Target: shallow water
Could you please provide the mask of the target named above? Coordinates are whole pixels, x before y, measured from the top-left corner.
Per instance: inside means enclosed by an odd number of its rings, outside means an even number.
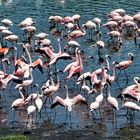
[[[126,13],[131,15],[136,14],[139,10],[140,0],[130,0],[132,1],[124,0],[115,1],[109,0],[105,1],[101,0],[95,0],[97,1],[89,0],[78,0],[76,1],[72,0],[66,1],[68,0],[28,0],[15,0],[11,1],[1,0],[0,3],[0,20],[7,18],[13,20],[14,26],[10,29],[19,36],[22,41],[22,31],[18,28],[17,24],[27,17],[32,17],[36,21],[35,25],[37,29],[37,33],[44,31],[45,32],[50,33],[49,28],[48,18],[52,15],[71,16],[75,14],[80,14],[81,16],[80,25],[84,23],[88,20],[98,17],[102,19],[102,23],[106,23],[107,19],[106,15],[111,11],[118,8],[122,8],[126,10]],[[126,112],[126,110],[121,110],[117,111],[117,119],[116,123],[112,122],[112,110],[105,103],[101,109],[102,116],[98,115],[95,116],[99,119],[96,120],[92,118],[92,114],[87,110],[86,106],[77,105],[74,109],[71,114],[71,120],[68,118],[65,125],[65,109],[61,106],[56,108],[56,116],[54,116],[54,112],[50,111],[50,106],[51,105],[47,104],[47,113],[45,113],[45,109],[42,110],[42,120],[40,125],[35,124],[35,127],[47,127],[49,126],[44,124],[46,120],[50,120],[50,125],[62,125],[64,129],[81,129],[93,125],[97,123],[101,123],[105,133],[108,136],[113,133],[120,128],[124,127],[129,122],[124,115]],[[139,45],[135,45],[133,40],[124,40],[122,48],[119,52],[112,51],[107,43],[109,36],[107,36],[107,30],[101,28],[102,34],[102,40],[106,41],[106,47],[103,52],[103,54],[108,53],[112,57],[111,62],[115,61],[115,60],[119,61],[124,60],[128,58],[127,53],[130,52],[134,53],[134,62],[130,68],[128,68],[127,73],[129,77],[128,85],[133,84],[133,76],[140,76],[139,71],[140,66],[139,62],[140,58],[140,50]],[[6,125],[11,126],[11,124],[13,113],[10,108],[12,101],[17,98],[18,93],[13,86],[10,93],[8,88],[6,91],[6,103],[1,103],[0,116],[0,120],[4,120],[0,125],[1,127],[6,124]],[[84,72],[91,70],[95,70],[101,66],[98,63],[97,48],[89,46],[94,45],[94,42],[87,40],[87,35],[82,39],[78,39],[78,41],[81,45],[81,49],[85,52],[86,56],[91,55],[95,57],[97,61],[90,63],[87,67],[84,62]],[[41,86],[47,79],[47,72],[44,73],[44,79],[41,74],[36,69],[34,73],[34,81]],[[27,119],[26,109],[20,113],[20,118],[16,118],[23,123],[17,123],[16,126],[24,126]],[[114,97],[118,96],[122,89],[121,89],[115,81],[111,88],[111,92]],[[118,81],[120,86],[124,89],[126,84],[126,79],[123,73],[122,73]],[[77,86],[73,87],[73,79],[68,82],[68,86],[70,91],[72,95],[75,95],[76,87]],[[70,61],[69,60],[64,62],[65,61],[58,62],[57,67],[58,68],[63,70],[64,68]],[[52,46],[56,46],[57,42],[57,38],[52,35],[48,37],[52,42]],[[139,118],[140,114],[139,112],[136,112],[136,116],[133,123],[140,124]],[[57,94],[65,97],[65,94],[63,86],[62,87]],[[65,40],[62,40],[61,45],[66,45]],[[91,102],[93,99],[92,95],[88,101]],[[119,107],[121,107],[121,99],[117,99],[120,103]],[[13,70],[8,69],[9,73]],[[62,75],[61,80],[65,77]],[[56,51],[58,47],[54,47]],[[98,118],[103,117],[100,119]]]

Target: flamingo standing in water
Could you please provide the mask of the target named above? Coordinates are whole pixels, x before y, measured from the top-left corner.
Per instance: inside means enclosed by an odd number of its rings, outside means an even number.
[[[59,71],[58,69],[56,73],[57,75],[57,83],[55,84],[51,78],[51,84],[50,84],[47,86],[48,85],[44,86],[43,86],[42,90],[42,94],[45,96],[47,96],[45,101],[44,104],[46,104],[48,97],[50,102],[50,99],[52,99],[52,95],[54,95],[58,90],[60,86],[60,80],[59,75]],[[61,71],[60,70],[60,72],[61,72]]]
[[[30,17],[25,19],[19,23],[19,27],[21,27],[21,28],[33,25],[34,22],[32,18],[30,18]]]
[[[123,97],[127,96],[125,95],[130,95],[130,97],[132,97],[136,99],[138,102],[140,99],[140,78],[138,77],[134,77],[134,83],[136,84],[133,84],[127,87],[123,90],[121,94],[122,94]]]
[[[69,70],[69,74],[68,75],[65,79],[66,81],[66,79],[70,79],[73,75],[77,74],[80,75],[82,73],[83,67],[81,56],[80,57],[81,50],[78,50],[77,54],[78,52],[78,61],[76,62],[79,62],[75,65],[74,63],[74,65],[72,64],[68,70]],[[77,66],[77,64],[78,64],[78,65]]]
[[[58,50],[59,48],[58,53],[54,53],[54,55],[55,56],[51,57],[49,64],[50,65],[54,64],[55,63],[60,59],[70,59],[71,57],[68,53],[64,52],[62,52],[60,44],[60,39],[58,39]]]
[[[134,113],[135,109],[136,111],[140,111],[140,106],[135,103],[131,101],[125,101],[122,105],[122,107],[127,109],[127,111],[126,116],[128,120],[129,118],[128,114],[129,116],[129,110],[133,111],[133,115],[136,115]]]
[[[9,26],[13,26],[13,22],[11,20],[7,19],[3,19],[2,21],[1,19],[1,23],[5,26],[8,27]]]
[[[17,35],[11,34],[13,35],[9,35],[3,38],[3,40],[5,40],[11,42],[12,42],[13,45],[13,42],[17,42],[16,43],[19,41],[19,37]]]
[[[36,111],[36,107],[33,103],[32,96],[31,97],[31,106],[30,104],[27,108],[28,122],[31,124],[29,125],[33,124],[33,115]]]
[[[20,114],[20,109],[24,107],[25,105],[25,96],[24,98],[25,91],[21,86],[19,89],[19,92],[21,96],[21,98],[19,98],[13,101],[12,106],[11,104],[11,109],[14,110],[13,121],[15,117],[15,111],[18,110],[19,110],[19,116]]]
[[[107,95],[108,93],[107,101],[111,106],[114,110],[115,108],[114,112],[114,116],[113,114],[115,120],[116,118],[116,110],[119,110],[118,104],[118,100],[117,102],[116,98],[112,97],[110,93],[110,86],[108,84],[108,88],[107,86],[108,90]]]
[[[96,24],[95,23],[91,21],[87,21],[86,23],[81,26],[83,27],[88,30],[89,30],[89,39],[92,39],[93,37],[93,30],[96,31]]]
[[[75,40],[75,39],[86,35],[86,31],[82,28],[82,30],[75,30],[71,32],[68,36],[69,40]]]
[[[74,106],[75,105],[79,103],[82,103],[87,105],[86,99],[82,96],[79,94],[76,96],[72,98],[69,98],[68,88],[66,84],[65,86],[66,92],[66,98],[64,99],[60,98],[62,97],[56,96],[55,98],[52,105],[51,104],[51,109],[52,109],[58,105],[60,105],[66,107],[66,119],[67,117],[67,111],[69,111],[70,113],[70,118],[71,116],[71,112],[73,108]]]
[[[114,67],[119,70],[120,70],[120,71],[116,79],[118,79],[120,74],[122,70],[125,72],[125,76],[128,78],[127,74],[126,76],[126,71],[125,70],[133,63],[134,57],[133,53],[128,53],[129,59],[124,61],[119,62],[115,62],[116,66]]]

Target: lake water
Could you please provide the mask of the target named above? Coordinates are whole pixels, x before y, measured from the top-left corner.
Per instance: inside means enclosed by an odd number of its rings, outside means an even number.
[[[98,17],[102,20],[102,24],[106,23],[107,19],[106,15],[111,11],[118,8],[122,8],[125,9],[126,13],[130,15],[136,14],[140,10],[139,5],[140,7],[140,0],[120,0],[116,1],[108,0],[104,1],[104,0],[58,0],[12,0],[0,0],[0,20],[7,18],[13,21],[14,25],[11,29],[15,34],[19,35],[20,38],[22,38],[22,33],[17,25],[24,19],[28,17],[32,17],[35,21],[35,25],[37,29],[36,33],[43,32],[50,33],[48,20],[49,16],[54,15],[59,15],[63,17],[66,16],[71,16],[75,14],[81,14],[80,25],[81,25],[87,21],[92,19]],[[140,76],[140,51],[139,44],[137,45],[134,44],[134,40],[124,40],[121,50],[117,52],[110,49],[111,46],[108,45],[107,41],[109,37],[106,29],[101,27],[102,38],[105,42],[105,47],[103,50],[103,55],[107,53],[112,57],[111,62],[116,61],[126,60],[128,57],[128,52],[134,53],[134,62],[130,68],[128,68],[127,73],[129,77],[128,85],[133,84],[133,76]],[[72,114],[72,129],[79,128],[83,128],[91,125],[95,125],[95,121],[92,119],[92,115],[88,111],[86,107],[76,106]],[[86,35],[83,39],[79,38],[78,41],[81,45],[81,49],[85,52],[86,56],[93,55],[96,60],[87,66],[84,62],[84,72],[91,71],[95,70],[101,66],[98,63],[97,47],[90,47],[96,43],[89,40]],[[11,122],[13,114],[10,108],[12,101],[18,97],[18,92],[12,86],[12,93],[13,93],[12,97],[7,89],[7,94],[8,104],[2,104],[1,115],[1,120],[6,119],[8,120],[4,124],[11,126]],[[117,97],[121,91],[120,87],[124,88],[126,84],[126,78],[123,73],[122,73],[118,81],[120,86],[116,82],[112,83],[111,92],[114,97]],[[97,123],[101,123],[103,127],[105,127],[107,136],[108,135],[113,132],[114,134],[114,129],[112,132],[113,124],[111,120],[112,117],[111,110],[109,116],[103,111],[104,114],[101,116],[107,116],[101,120],[96,122]],[[57,107],[56,110],[57,115],[54,122],[50,121],[53,124],[60,124],[67,125],[63,127],[69,128],[70,126],[69,119],[66,124],[64,124],[65,120],[65,109],[62,107]],[[126,118],[123,114],[125,114],[126,110],[120,110],[116,113],[122,117],[117,117],[117,125],[118,129],[125,126],[128,122]],[[41,87],[47,79],[47,72],[42,76],[38,71],[34,71],[34,79],[35,83],[38,83]],[[42,116],[44,120],[50,119],[54,118],[54,114],[50,115],[51,111],[48,106],[47,112],[47,116],[44,110],[42,112]],[[52,35],[48,37],[52,42],[52,46],[54,46],[54,49],[57,50],[56,43],[57,45],[57,38]],[[57,67],[63,70],[67,64],[72,61],[65,61],[58,62]],[[68,81],[68,86],[71,93],[75,94],[76,87],[73,88],[73,80]],[[20,116],[20,120],[24,123],[27,118],[26,115],[26,111],[23,111]],[[140,124],[139,118],[140,114],[138,111],[135,118],[134,123]],[[59,90],[58,95],[64,93],[62,96],[65,97],[65,95],[63,87]],[[65,40],[62,40],[61,44],[62,46],[66,44]],[[41,125],[35,127],[46,126],[42,120]],[[121,103],[120,99],[118,99],[120,103],[121,108]],[[64,78],[62,75],[61,80]],[[7,71],[11,72],[11,69]],[[94,99],[90,99],[90,103],[91,101]]]

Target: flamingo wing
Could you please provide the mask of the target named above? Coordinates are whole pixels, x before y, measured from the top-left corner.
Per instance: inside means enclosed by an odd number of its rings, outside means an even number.
[[[73,98],[73,103],[76,104],[81,103],[87,105],[87,101],[86,100],[82,95],[79,94]]]
[[[52,105],[51,104],[51,109],[57,106],[58,105],[65,106],[65,102],[64,99],[60,98],[62,97],[56,96]]]

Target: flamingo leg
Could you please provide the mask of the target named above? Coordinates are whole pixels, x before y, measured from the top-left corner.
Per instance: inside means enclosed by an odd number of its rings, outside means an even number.
[[[66,108],[66,112],[65,121],[66,124],[67,118],[68,110]]]
[[[117,82],[118,80],[118,79],[122,71],[121,69],[116,79]]]
[[[124,72],[127,79],[128,81],[128,77],[125,69],[124,68]]]

